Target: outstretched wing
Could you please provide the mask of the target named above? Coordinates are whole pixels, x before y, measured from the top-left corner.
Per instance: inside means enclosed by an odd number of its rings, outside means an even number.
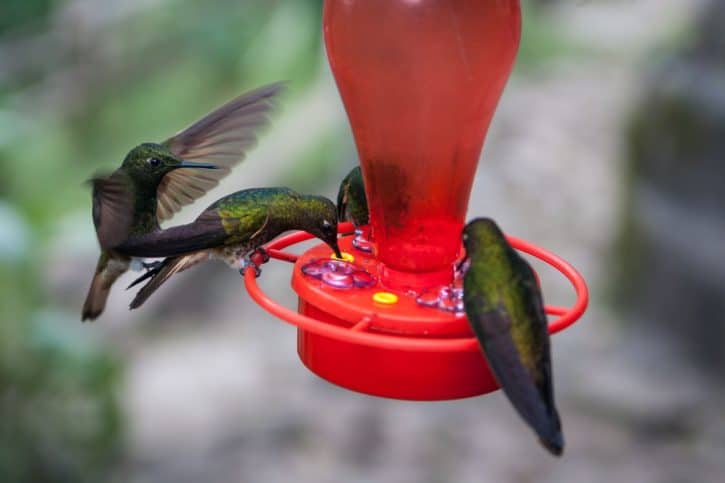
[[[247,151],[256,144],[256,133],[268,123],[268,114],[273,107],[275,98],[283,88],[283,83],[275,83],[247,93],[225,104],[167,140],[163,144],[179,157],[185,160],[213,163],[219,168],[215,170],[177,169],[164,177],[157,190],[157,216],[160,222],[169,218],[183,206],[202,196],[230,172],[231,168],[243,160]]]
[[[92,186],[93,210],[92,214],[98,240],[103,249],[110,249],[122,243],[129,235],[133,219],[133,197],[130,184],[123,173],[118,170],[107,176],[98,176],[89,180]]]

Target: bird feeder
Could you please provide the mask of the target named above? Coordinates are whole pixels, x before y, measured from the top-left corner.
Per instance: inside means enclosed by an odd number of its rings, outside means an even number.
[[[245,284],[251,297],[266,310],[298,327],[298,353],[309,370],[335,384],[371,395],[410,400],[445,400],[484,394],[498,388],[463,312],[458,264],[463,254],[461,239],[471,188],[485,135],[516,56],[520,37],[521,24],[519,0],[476,1],[460,0],[324,0],[323,29],[328,58],[354,134],[365,184],[370,216],[368,233],[373,250],[369,253],[353,246],[352,235],[340,238],[340,249],[348,255],[348,261],[331,260],[331,249],[322,243],[297,256],[283,250],[311,236],[300,232],[281,237],[266,246],[272,257],[294,263],[291,285],[300,299],[297,312],[279,305],[260,290],[252,270],[245,272]],[[586,309],[588,297],[585,281],[567,262],[543,249],[511,236],[510,244],[558,269],[573,285],[578,299],[571,308],[547,306],[552,334],[575,322]],[[352,231],[350,224],[340,224],[340,233]]]

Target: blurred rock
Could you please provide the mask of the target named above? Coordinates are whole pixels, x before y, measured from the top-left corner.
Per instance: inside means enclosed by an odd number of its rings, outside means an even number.
[[[725,195],[725,66],[725,2],[714,0],[704,12],[696,29],[695,39],[690,47],[675,55],[649,75],[645,85],[645,99],[635,113],[629,134],[629,190],[624,224],[620,242],[620,252],[624,261],[618,274],[616,292],[620,301],[649,328],[668,334],[677,345],[687,349],[700,365],[715,373],[725,373],[725,354],[722,350],[725,330]]]

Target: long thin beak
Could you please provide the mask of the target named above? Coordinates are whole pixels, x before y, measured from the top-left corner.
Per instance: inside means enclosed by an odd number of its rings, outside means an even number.
[[[207,163],[199,163],[187,161],[182,161],[178,166],[178,168],[187,168],[210,169],[217,169],[219,168],[215,165]]]
[[[342,254],[339,248],[337,241],[337,239],[336,238],[333,246],[332,244],[332,247],[336,257],[339,259],[342,259]]]

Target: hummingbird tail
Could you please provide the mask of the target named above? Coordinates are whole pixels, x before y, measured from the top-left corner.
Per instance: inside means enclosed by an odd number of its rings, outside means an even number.
[[[173,275],[177,273],[185,270],[207,259],[209,254],[205,251],[201,251],[180,257],[170,257],[165,259],[158,268],[154,269],[150,280],[139,291],[131,303],[129,309],[135,309],[139,307],[164,283]],[[142,275],[142,280],[147,275]],[[136,280],[132,285],[136,285]]]
[[[103,283],[102,274],[98,271],[94,276],[83,306],[82,313],[82,321],[91,320],[95,320],[104,311],[107,299],[110,292],[110,285]]]
[[[112,286],[119,276],[126,272],[128,268],[128,262],[111,259],[103,253],[100,258],[85,300],[82,311],[82,321],[90,320],[94,320],[103,312]]]
[[[509,332],[494,334],[489,333],[479,341],[489,366],[504,393],[521,417],[537,435],[542,445],[554,455],[559,456],[563,453],[564,441],[559,416],[554,403],[551,373],[545,370],[544,382],[537,382],[534,378],[538,371],[532,371],[525,365]],[[487,314],[488,327],[505,327],[505,322],[498,313]],[[478,327],[473,325],[474,333],[484,333]]]
[[[541,435],[539,436],[539,440],[542,445],[551,453],[555,456],[560,456],[563,454],[564,446],[564,440],[562,432],[560,428],[552,431],[552,433],[545,436]]]

